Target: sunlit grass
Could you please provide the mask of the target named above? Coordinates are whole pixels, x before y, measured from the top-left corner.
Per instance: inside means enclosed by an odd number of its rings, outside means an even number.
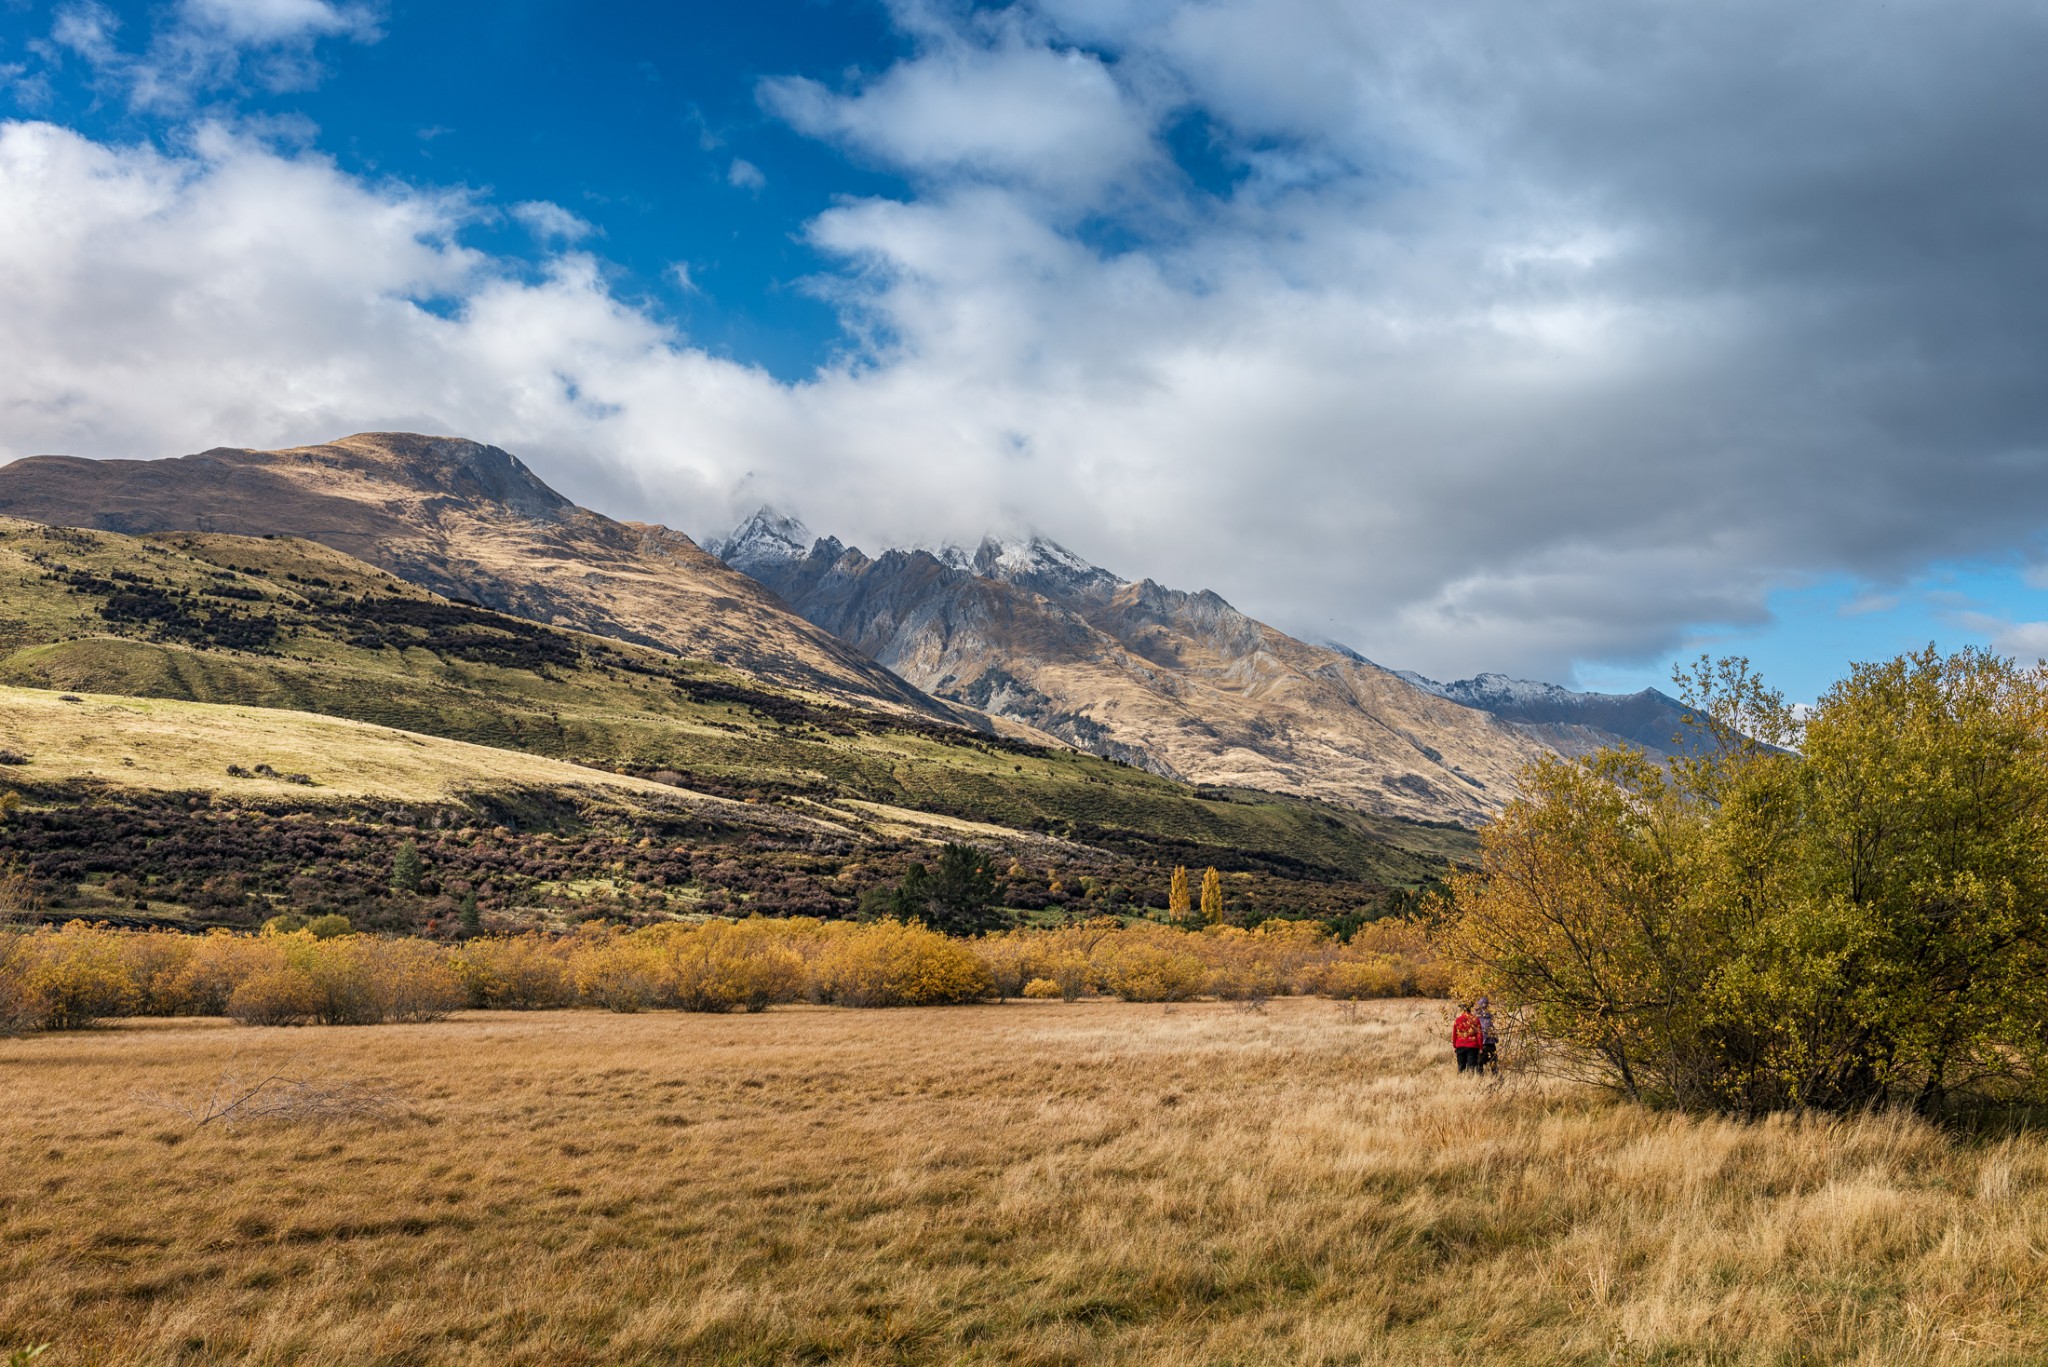
[[[1192,1363],[2033,1362],[2047,1352],[2048,1146],[2033,1137],[1967,1146],[1902,1117],[1742,1125],[1648,1114],[1555,1084],[1473,1083],[1450,1072],[1438,1004],[1285,1000],[1256,1013],[1228,1005],[1027,1004],[890,1013],[786,1008],[758,1016],[469,1015],[440,1025],[268,1032],[192,1021],[0,1043],[0,1347],[54,1340],[50,1364],[261,1363],[573,1364],[855,1362]],[[222,1078],[275,1069],[399,1096],[395,1121],[200,1128],[142,1095],[193,1096]]]

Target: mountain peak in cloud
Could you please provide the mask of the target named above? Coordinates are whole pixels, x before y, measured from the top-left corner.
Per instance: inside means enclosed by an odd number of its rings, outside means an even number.
[[[771,505],[764,504],[728,536],[707,543],[706,549],[736,569],[747,572],[778,561],[802,559],[813,543],[810,531],[800,519],[780,512]]]
[[[1054,596],[1089,589],[1113,590],[1125,581],[1042,535],[1000,536],[987,534],[963,567],[982,577],[1000,580]]]

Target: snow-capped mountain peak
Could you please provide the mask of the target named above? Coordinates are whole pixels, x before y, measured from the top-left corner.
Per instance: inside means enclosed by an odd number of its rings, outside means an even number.
[[[1053,595],[1085,589],[1113,589],[1124,582],[1117,576],[1089,562],[1050,539],[1035,534],[1026,536],[985,536],[967,567],[977,574]]]
[[[765,504],[728,537],[708,544],[707,549],[734,568],[746,572],[760,565],[804,558],[812,543],[811,532],[799,519],[781,513]]]
[[[1578,692],[1553,684],[1488,672],[1446,684],[1404,669],[1395,675],[1418,688],[1457,703],[1483,711],[1524,730],[1565,755],[1580,754],[1619,739],[1655,755],[1682,752],[1694,743],[1684,704],[1658,690],[1646,688],[1632,694]]]
[[[948,542],[935,548],[927,547],[917,547],[913,549],[923,549],[941,563],[953,569],[970,573],[974,573],[974,553],[956,542]]]
[[[1447,683],[1436,681],[1411,671],[1394,671],[1406,681],[1426,691],[1466,705],[1493,711],[1540,706],[1566,706],[1606,696],[1580,693],[1548,682],[1518,679],[1496,672],[1483,672],[1470,678]]]

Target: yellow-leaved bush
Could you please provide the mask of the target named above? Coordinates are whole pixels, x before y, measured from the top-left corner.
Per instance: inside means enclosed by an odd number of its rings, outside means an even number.
[[[1122,927],[1105,919],[1079,926],[1048,930],[1018,930],[985,936],[971,942],[985,964],[998,995],[1051,996],[1074,1000],[1092,991],[1134,1001],[1178,1001],[1206,995],[1232,1000],[1315,994],[1347,998],[1446,995],[1450,982],[1421,923],[1393,918],[1366,924],[1347,942],[1336,939],[1320,922],[1271,920],[1252,930],[1214,924],[1193,934],[1170,926],[1145,924]],[[1040,981],[1052,983],[1054,991],[1030,989]]]
[[[941,1005],[972,1001],[992,994],[990,974],[968,942],[952,939],[918,925],[886,920],[866,925],[826,923],[814,973],[819,1000],[860,1007]]]
[[[275,930],[254,934],[118,930],[76,922],[54,929],[0,929],[0,1031],[63,1030],[130,1015],[224,1015],[253,1026],[431,1021],[458,1007],[525,1010],[585,1006],[616,1010],[756,1011],[794,1001],[860,1007],[940,1005],[1018,996],[1075,1000],[1095,993],[1133,1001],[1181,1001],[1204,995],[1235,999],[1311,993],[1350,997],[1442,992],[1443,976],[1420,925],[1380,921],[1343,944],[1317,923],[1272,921],[1252,931],[1214,925],[1196,932],[1152,923],[1123,927],[1110,920],[1050,930],[1013,930],[964,940],[894,920],[864,923],[754,918],[664,924],[637,929],[587,925],[572,933],[481,938],[450,946],[431,940]]]

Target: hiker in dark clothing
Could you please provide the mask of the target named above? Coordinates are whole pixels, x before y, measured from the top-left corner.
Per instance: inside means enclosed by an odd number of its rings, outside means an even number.
[[[1478,1071],[1484,1073],[1490,1070],[1498,1076],[1498,1034],[1489,999],[1483,996],[1474,1004],[1473,1011],[1477,1018],[1481,1036],[1480,1050],[1475,1065]]]
[[[1484,1035],[1479,1017],[1469,1010],[1462,1010],[1453,1023],[1452,1038],[1458,1071],[1462,1073],[1478,1067],[1484,1043]]]

